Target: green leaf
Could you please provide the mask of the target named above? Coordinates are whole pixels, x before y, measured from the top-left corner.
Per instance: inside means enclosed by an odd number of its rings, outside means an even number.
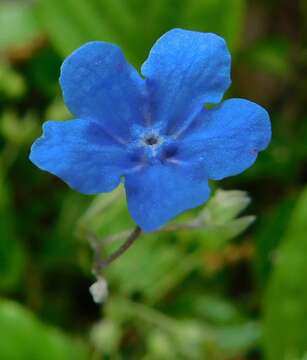
[[[203,31],[215,32],[225,37],[231,50],[235,50],[239,45],[245,9],[245,0],[209,0],[205,1],[191,0],[184,0],[180,2],[172,0],[157,0],[148,2],[129,0],[90,0],[86,1],[64,0],[39,0],[37,4],[37,13],[42,26],[48,33],[54,45],[63,56],[67,56],[73,50],[85,42],[93,40],[100,40],[114,42],[121,46],[130,61],[138,65],[143,62],[151,46],[161,34],[174,27],[179,27]]]
[[[250,320],[246,314],[242,312],[240,308],[236,306],[227,299],[213,294],[208,294],[193,292],[190,290],[186,294],[171,302],[169,309],[175,318],[186,317],[197,319],[210,327],[215,343],[215,348],[219,349],[219,352],[229,354],[230,352],[234,355],[243,353],[248,349],[255,347],[259,340],[260,336],[260,331],[259,324]]]
[[[77,360],[81,360],[90,359],[87,351],[82,344],[68,337],[58,330],[54,328],[45,325],[36,319],[34,315],[20,305],[16,303],[6,300],[1,300],[0,303],[0,358],[4,360],[68,360],[72,359]]]
[[[148,301],[155,302],[183,281],[191,272],[200,267],[204,252],[209,249],[219,249],[231,239],[244,231],[254,220],[253,216],[236,217],[251,202],[246,192],[240,191],[225,191],[219,190],[194,218],[195,212],[188,212],[182,216],[187,223],[201,220],[201,224],[198,229],[180,232],[175,230],[171,238],[166,232],[159,232],[152,234],[145,234],[132,245],[134,246],[122,256],[106,270],[109,280],[118,285],[121,292],[126,294],[141,293]],[[88,231],[98,235],[100,239],[104,239],[110,235],[116,234],[133,227],[132,221],[127,209],[122,187],[115,192],[106,194],[95,198],[91,205],[78,222],[77,233],[81,238],[85,238]],[[105,248],[110,254],[117,249],[128,235],[124,234]],[[187,251],[188,244],[198,251],[193,252]],[[133,275],[138,272],[138,277]]]
[[[112,40],[112,31],[105,24],[102,16],[97,10],[93,1],[58,0],[39,0],[36,8],[36,12],[41,24],[48,33],[58,51],[64,56],[66,56],[75,49],[87,41],[98,40]]]
[[[249,321],[241,324],[235,324],[235,325],[216,328],[215,332],[217,344],[221,351],[228,354],[228,356],[231,354],[235,355],[244,353],[245,351],[254,347],[258,344],[260,337],[261,333],[259,324],[253,321]]]
[[[259,285],[264,288],[268,280],[272,267],[272,263],[274,252],[280,243],[287,228],[287,223],[294,206],[294,201],[292,193],[291,195],[281,202],[274,208],[272,208],[268,214],[263,213],[259,218],[258,227],[256,233],[256,248],[257,246],[255,261],[255,269]]]
[[[33,13],[32,5],[26,3],[7,1],[0,3],[0,49],[4,49],[21,46],[31,41],[40,34],[40,29],[38,24]]]
[[[229,241],[237,236],[247,229],[254,221],[255,217],[251,215],[237,218],[238,215],[250,204],[251,200],[246,192],[235,190],[231,191],[217,190],[207,203],[205,204],[196,217],[195,221],[202,225],[195,228],[194,230],[178,232],[178,236],[186,241],[190,239],[194,242],[196,234],[203,250],[218,250],[225,246]],[[176,222],[180,221],[187,216],[191,216],[191,211],[178,218]]]
[[[288,228],[280,246],[275,255],[275,266],[268,287],[264,303],[264,349],[267,356],[268,360],[285,359],[292,357],[300,357],[304,355],[307,350],[307,288],[306,284],[307,268],[306,253],[307,255],[307,188],[305,188],[297,202],[296,206],[292,214]]]
[[[226,299],[214,294],[199,293],[194,291],[189,290],[187,294],[182,294],[182,296],[171,303],[169,310],[176,317],[183,316],[187,316],[199,319],[209,324],[218,325],[226,325],[241,322],[246,318],[233,303]]]
[[[194,30],[209,32],[214,32],[225,38],[231,51],[235,51],[239,47],[244,23],[245,7],[245,0],[208,0],[204,1],[194,0],[190,0],[186,2],[186,7],[183,13],[182,19],[180,22],[182,26]]]
[[[118,285],[122,293],[129,294],[136,292],[142,293],[148,300],[152,300],[161,295],[161,290],[163,290],[161,283],[168,274],[175,272],[178,262],[182,261],[183,255],[179,246],[173,245],[159,234],[148,235],[141,238],[136,241],[131,249],[124,254],[121,258],[110,266],[107,270],[107,278],[113,283]]]
[[[109,236],[113,236],[129,229],[132,229],[135,225],[128,211],[123,186],[120,186],[112,192],[102,194],[95,197],[94,198],[88,207],[80,217],[76,225],[76,233],[79,238],[86,239],[89,232],[96,234],[99,238],[104,239]],[[124,241],[125,236],[123,236]]]
[[[190,317],[186,314],[182,316],[171,317],[167,314],[163,313],[157,309],[138,302],[131,301],[127,299],[116,297],[112,297],[106,307],[106,316],[126,327],[128,322],[133,322],[135,325],[148,340],[148,344],[149,350],[153,358],[172,358],[166,354],[171,348],[177,359],[201,359],[206,358],[214,360],[228,358],[243,354],[258,343],[260,336],[260,328],[258,323],[250,320],[242,321],[227,325],[217,326],[209,324],[196,316]],[[161,345],[161,352],[158,350]]]

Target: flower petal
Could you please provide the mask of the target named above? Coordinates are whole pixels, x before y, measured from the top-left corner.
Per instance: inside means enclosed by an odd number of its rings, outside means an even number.
[[[110,133],[116,134],[121,138],[125,138],[129,137],[129,129],[132,122],[142,122],[143,116],[144,99],[142,94],[144,87],[144,82],[137,72],[126,60],[119,47],[112,44],[101,42],[89,42],[72,53],[64,62],[61,68],[61,72],[60,81],[65,102],[69,109],[77,118],[92,119],[102,122],[105,129]]]
[[[209,189],[207,180],[204,171],[196,165],[191,166],[184,164],[183,165],[173,164],[166,165],[160,164],[143,168],[140,171],[129,174],[126,178],[125,184],[129,210],[136,223],[145,231],[152,231],[161,227],[171,219],[185,210],[199,206],[209,198]]]
[[[32,145],[30,159],[38,167],[51,173],[61,178],[70,186],[74,189],[82,193],[91,194],[110,191],[117,187],[120,182],[120,177],[129,163],[125,149],[119,146],[105,134],[100,124],[86,120],[77,119],[63,122],[51,121],[46,122],[43,126],[44,134]]]
[[[240,173],[252,165],[255,161],[259,151],[264,150],[269,144],[271,137],[271,126],[269,116],[266,110],[260,106],[250,101],[242,99],[231,99],[225,101],[219,106],[211,110],[204,110],[195,120],[193,125],[185,135],[181,143],[177,154],[178,158],[192,159],[198,163],[203,162],[209,178],[217,180]]]
[[[174,29],[163,35],[155,44],[151,50],[148,58],[142,67],[142,73],[147,79],[147,85],[149,90],[151,102],[152,121],[159,121],[167,125],[166,132],[170,134],[176,133],[189,122],[193,114],[198,111],[206,103],[218,103],[222,98],[224,93],[230,85],[230,68],[231,58],[225,42],[222,38],[212,33],[203,33],[178,29]]]

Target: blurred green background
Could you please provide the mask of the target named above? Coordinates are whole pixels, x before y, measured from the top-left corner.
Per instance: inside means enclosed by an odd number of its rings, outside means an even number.
[[[27,1],[1,0],[0,5],[0,336],[0,359],[4,360],[171,359],[243,360],[248,359],[289,360],[307,360],[307,80],[307,0],[47,0]],[[65,56],[88,40],[112,41],[120,45],[131,63],[138,67],[144,61],[153,42],[164,32],[173,27],[215,32],[226,38],[233,56],[232,86],[226,97],[243,97],[259,103],[269,110],[273,125],[273,139],[269,149],[260,155],[256,164],[244,174],[215,184],[216,192],[210,202],[202,208],[183,215],[185,221],[198,216],[203,225],[196,231],[165,232],[141,237],[125,255],[105,272],[110,294],[107,303],[101,307],[93,303],[88,290],[94,279],[91,273],[91,252],[87,239],[89,233],[101,237],[132,227],[121,189],[114,193],[96,197],[83,196],[72,191],[58,179],[35,168],[28,159],[30,145],[40,133],[41,123],[47,119],[66,119],[70,117],[63,104],[58,83],[59,68]]]

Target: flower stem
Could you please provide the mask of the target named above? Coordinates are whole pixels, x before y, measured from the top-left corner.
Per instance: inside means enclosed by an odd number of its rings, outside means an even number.
[[[140,227],[136,226],[134,230],[130,233],[126,240],[117,250],[104,260],[96,259],[96,262],[94,271],[96,275],[100,274],[102,270],[112,263],[113,262],[119,257],[126,252],[129,248],[140,235],[141,235],[142,231]]]

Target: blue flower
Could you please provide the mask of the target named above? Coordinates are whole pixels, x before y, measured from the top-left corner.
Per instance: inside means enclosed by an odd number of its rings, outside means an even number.
[[[267,147],[271,136],[271,127],[268,113],[259,105],[244,99],[229,99],[209,110],[203,105],[219,103],[230,84],[230,68],[231,58],[224,40],[215,34],[173,29],[165,34],[156,42],[141,69],[144,79],[137,72],[126,60],[118,46],[103,42],[90,42],[75,51],[64,62],[61,69],[60,81],[65,102],[75,119],[63,122],[49,121],[43,125],[43,135],[32,146],[30,158],[38,167],[60,177],[72,188],[84,194],[93,194],[112,191],[124,180],[129,210],[136,223],[145,231],[156,230],[183,211],[203,204],[209,197],[208,179],[218,180],[241,173],[255,162],[258,152]]]

